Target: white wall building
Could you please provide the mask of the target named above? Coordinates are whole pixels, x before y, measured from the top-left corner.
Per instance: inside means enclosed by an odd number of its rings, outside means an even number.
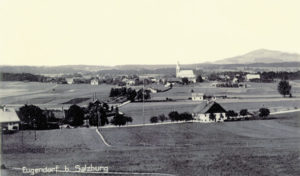
[[[245,79],[247,80],[245,81],[250,81],[252,79],[260,79],[260,75],[258,74],[247,74]]]
[[[91,80],[90,84],[93,85],[99,85],[99,80],[95,78]]]
[[[209,102],[203,102],[196,107],[193,111],[193,116],[196,121],[199,121],[204,123],[215,122],[221,122],[227,119],[226,114],[226,110],[219,104],[213,101]],[[213,119],[209,116],[211,116],[211,113],[214,117]]]
[[[195,101],[203,101],[204,99],[204,94],[202,93],[192,93],[192,100]]]

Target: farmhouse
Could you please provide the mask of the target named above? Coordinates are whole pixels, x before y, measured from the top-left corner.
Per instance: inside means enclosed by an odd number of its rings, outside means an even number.
[[[73,84],[75,82],[73,80],[75,79],[72,78],[66,78],[67,84]]]
[[[19,130],[19,126],[20,120],[15,110],[11,108],[9,109],[4,106],[0,108],[0,119],[1,129],[6,132],[16,131]]]
[[[202,93],[192,93],[192,100],[195,101],[203,101],[204,99],[204,94]]]
[[[213,101],[209,102],[203,102],[196,107],[193,111],[193,116],[196,121],[205,122],[218,122],[226,120],[226,110],[219,104],[216,102]]]
[[[249,81],[253,79],[260,79],[260,75],[258,74],[247,74],[245,79],[247,80],[245,81]]]
[[[91,80],[90,83],[92,85],[99,85],[99,80],[95,78]]]
[[[196,80],[196,76],[193,71],[194,70],[181,70],[179,63],[177,63],[176,70],[176,78],[188,78],[188,80],[194,82],[195,84]]]

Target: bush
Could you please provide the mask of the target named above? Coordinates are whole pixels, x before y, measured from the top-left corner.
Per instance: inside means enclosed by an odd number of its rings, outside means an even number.
[[[270,113],[270,110],[267,108],[260,108],[259,111],[259,116],[265,118],[263,117],[267,117]]]
[[[122,114],[116,113],[116,114],[112,120],[111,119],[111,124],[118,126],[124,125],[129,122],[132,122],[132,118],[124,115]]]
[[[179,120],[185,120],[186,121],[193,120],[193,118],[191,114],[187,112],[183,112],[185,113],[181,113],[179,116]]]
[[[153,123],[157,123],[158,121],[158,117],[157,116],[153,116],[152,118],[151,116],[150,122]]]
[[[241,117],[242,116],[246,116],[248,114],[248,110],[246,109],[242,109],[240,112]]]
[[[179,113],[177,111],[173,111],[168,114],[169,118],[171,121],[175,121],[179,120]]]
[[[167,118],[164,114],[160,114],[162,115],[159,115],[159,119],[161,122],[165,122],[163,121],[167,120]]]

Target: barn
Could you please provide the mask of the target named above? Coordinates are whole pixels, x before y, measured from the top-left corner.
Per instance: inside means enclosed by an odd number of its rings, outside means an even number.
[[[1,128],[3,132],[10,132],[17,131],[19,130],[19,126],[20,120],[15,110],[11,108],[9,109],[4,106],[0,108],[0,120]]]
[[[207,102],[203,102],[196,106],[193,111],[193,116],[196,121],[203,122],[207,122],[205,123],[212,122],[220,122],[226,120],[226,110],[218,103],[214,101],[205,101]]]

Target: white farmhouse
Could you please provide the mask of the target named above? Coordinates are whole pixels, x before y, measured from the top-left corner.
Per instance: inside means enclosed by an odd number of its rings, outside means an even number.
[[[181,70],[179,63],[177,61],[176,72],[176,78],[188,78],[188,80],[194,82],[195,84],[196,80],[196,76],[193,71],[194,70]]]
[[[74,78],[66,78],[67,84],[73,84],[74,82]]]
[[[15,110],[11,108],[9,109],[4,106],[0,108],[0,120],[1,128],[2,130],[7,132],[11,131],[15,131],[19,130],[19,126],[20,120]]]
[[[246,81],[249,81],[253,79],[260,79],[260,75],[258,74],[247,74],[246,77]]]
[[[203,102],[196,107],[193,111],[193,116],[196,121],[198,121],[206,123],[211,122],[220,122],[226,120],[226,110],[219,104],[213,101],[209,102]]]
[[[91,80],[90,84],[93,85],[99,85],[99,80],[95,78]]]
[[[195,101],[203,101],[204,99],[204,94],[202,93],[192,93],[192,100]]]

